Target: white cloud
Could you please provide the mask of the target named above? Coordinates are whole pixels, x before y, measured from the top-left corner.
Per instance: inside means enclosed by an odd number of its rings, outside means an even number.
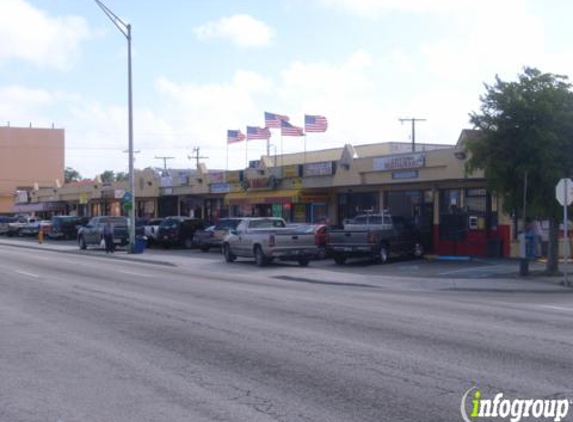
[[[212,21],[195,28],[194,31],[200,40],[219,39],[225,39],[240,47],[262,47],[270,45],[275,34],[275,30],[265,23],[247,14],[238,14],[228,17],[224,17],[216,21]]]
[[[90,36],[90,31],[84,18],[76,16],[61,16],[53,17],[34,7],[24,0],[1,0],[0,5],[0,62],[15,59],[19,59],[29,61],[38,65],[66,69],[70,67],[78,53],[79,43]]]
[[[318,0],[326,6],[336,8],[352,13],[365,18],[376,18],[383,14],[396,11],[411,12],[428,12],[432,11],[447,12],[459,7],[464,7],[459,3],[467,3],[457,0]]]

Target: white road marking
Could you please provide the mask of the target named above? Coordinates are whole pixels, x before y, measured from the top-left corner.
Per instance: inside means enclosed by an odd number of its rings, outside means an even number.
[[[442,272],[437,275],[444,275],[457,273],[472,272],[486,272],[492,269],[502,267],[509,267],[508,265],[504,264],[500,265],[481,267],[465,268],[443,272]],[[506,272],[510,272],[512,271],[508,271]],[[512,270],[513,272],[513,267]]]
[[[537,305],[537,307],[542,308],[561,311],[573,312],[573,308],[565,307],[550,305]]]
[[[120,270],[119,271],[119,272],[124,274],[137,276],[140,277],[150,277],[150,275],[146,274],[139,273],[135,272]]]
[[[31,273],[24,271],[18,270],[14,270],[15,272],[19,274],[24,275],[35,278],[39,278],[40,276],[37,274]]]

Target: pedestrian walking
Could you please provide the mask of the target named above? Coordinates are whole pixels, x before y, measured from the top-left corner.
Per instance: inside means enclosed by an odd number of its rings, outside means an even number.
[[[113,253],[115,248],[114,241],[114,229],[112,224],[108,221],[104,226],[103,232],[104,238],[105,248],[106,254]]]

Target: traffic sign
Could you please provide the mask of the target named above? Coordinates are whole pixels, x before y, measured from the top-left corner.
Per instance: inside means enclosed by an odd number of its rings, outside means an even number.
[[[132,200],[132,194],[129,192],[125,192],[123,196],[123,201],[126,202],[131,202]]]
[[[556,198],[562,206],[569,205],[573,202],[573,181],[569,178],[562,178],[556,186]]]

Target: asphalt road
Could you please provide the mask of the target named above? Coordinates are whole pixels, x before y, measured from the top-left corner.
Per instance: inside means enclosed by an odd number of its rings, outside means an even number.
[[[480,386],[485,396],[502,391],[506,396],[528,398],[555,396],[573,397],[572,335],[573,297],[569,289],[497,292],[489,290],[457,291],[426,283],[402,285],[399,278],[383,277],[376,278],[328,269],[280,266],[260,270],[247,263],[228,264],[197,253],[185,266],[162,266],[90,256],[28,250],[0,245],[0,421],[4,422],[285,421],[460,421],[460,398],[469,387]]]

